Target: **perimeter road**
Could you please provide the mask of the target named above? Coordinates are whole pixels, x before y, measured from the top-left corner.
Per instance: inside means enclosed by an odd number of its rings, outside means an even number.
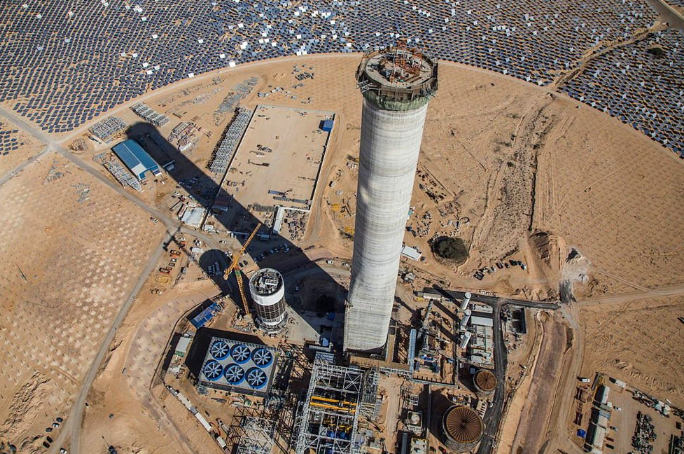
[[[6,174],[0,177],[0,186],[7,182],[8,180],[12,178],[18,174],[28,166],[34,162],[35,162],[48,153],[52,150],[50,146],[46,146],[44,150],[29,159],[13,169]]]

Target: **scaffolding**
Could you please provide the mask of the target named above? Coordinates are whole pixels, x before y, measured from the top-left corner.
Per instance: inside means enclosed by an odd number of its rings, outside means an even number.
[[[364,376],[363,392],[362,393],[360,410],[362,415],[373,422],[378,418],[382,402],[378,394],[379,373],[374,367],[365,371]]]
[[[275,433],[275,422],[267,419],[244,415],[237,429],[239,436],[235,454],[270,454],[274,445]]]
[[[364,372],[358,369],[342,367],[323,361],[316,361],[313,368],[309,388],[300,413],[297,423],[299,427],[296,443],[296,454],[303,454],[307,453],[316,454],[357,454],[359,450],[355,443],[360,408],[359,404],[363,393],[364,379]]]

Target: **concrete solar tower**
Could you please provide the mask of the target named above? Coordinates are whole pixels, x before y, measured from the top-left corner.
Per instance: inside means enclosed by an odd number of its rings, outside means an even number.
[[[357,79],[363,98],[357,205],[351,280],[346,307],[344,335],[344,349],[354,351],[372,351],[382,348],[386,342],[394,299],[400,256],[422,137],[428,102],[436,94],[438,66],[435,60],[403,44],[365,54],[357,71]]]

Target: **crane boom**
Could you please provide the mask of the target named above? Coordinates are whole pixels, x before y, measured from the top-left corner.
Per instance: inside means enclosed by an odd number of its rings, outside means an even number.
[[[254,229],[239,251],[233,256],[233,259],[229,267],[225,269],[224,275],[224,279],[227,280],[230,274],[237,266],[241,257],[261,226],[263,224],[259,221],[257,225]]]
[[[243,306],[244,313],[245,315],[249,314],[248,302],[244,290],[241,271],[238,269],[236,269],[235,272],[236,279],[238,284],[239,291]]]

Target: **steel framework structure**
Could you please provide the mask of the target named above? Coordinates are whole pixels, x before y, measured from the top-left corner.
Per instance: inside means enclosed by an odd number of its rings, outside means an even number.
[[[372,421],[375,421],[378,417],[382,402],[382,400],[378,398],[378,391],[379,373],[374,367],[364,372],[364,383],[360,410],[363,416]]]
[[[275,422],[271,420],[250,416],[243,416],[243,417],[237,430],[239,434],[239,438],[235,454],[270,454],[274,445],[275,431]]]
[[[296,446],[296,454],[304,454],[310,452],[317,454],[356,454],[358,450],[354,443],[356,434],[360,409],[359,404],[363,390],[364,374],[361,370],[334,365],[323,361],[317,360],[314,365],[308,390],[302,409],[298,423],[299,429]]]

